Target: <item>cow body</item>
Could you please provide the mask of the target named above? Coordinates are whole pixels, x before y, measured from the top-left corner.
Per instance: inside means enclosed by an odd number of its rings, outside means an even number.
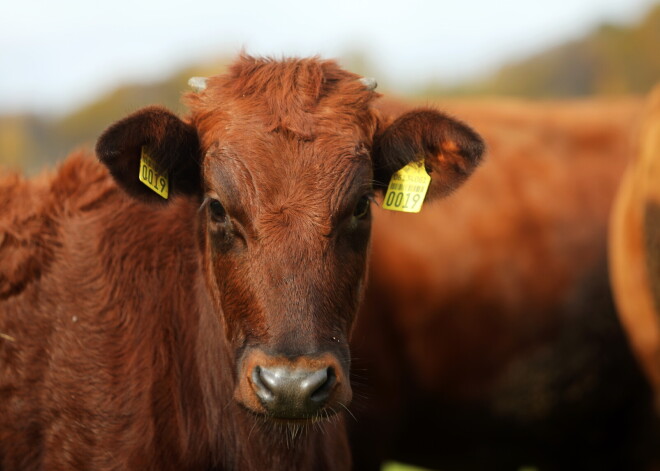
[[[639,109],[637,101],[616,103],[534,104],[507,103],[447,105],[448,109],[468,118],[478,126],[489,146],[489,158],[482,168],[455,196],[427,206],[417,217],[381,212],[375,214],[370,282],[353,340],[357,381],[356,394],[369,400],[353,403],[357,422],[348,421],[353,428],[354,458],[359,469],[377,469],[380,458],[393,459],[438,469],[516,469],[529,465],[545,469],[636,469],[646,461],[648,388],[634,362],[617,321],[607,277],[606,237],[609,209],[628,155],[628,138]]]
[[[648,100],[635,149],[636,155],[630,162],[620,186],[611,219],[609,252],[611,263],[611,278],[620,317],[636,354],[654,389],[655,395],[656,413],[660,418],[660,165],[660,87],[656,87]]]
[[[311,469],[326,463],[326,469],[348,468],[346,443],[341,432],[342,418],[328,425],[327,437],[314,433],[298,439],[298,445],[278,456],[275,452],[290,438],[276,426],[254,425],[245,411],[231,406],[233,372],[227,349],[217,347],[223,335],[221,325],[208,322],[210,302],[203,303],[205,289],[193,233],[198,206],[186,198],[155,208],[127,197],[93,156],[77,156],[68,160],[57,173],[38,182],[15,182],[2,188],[0,199],[12,201],[11,212],[2,216],[13,220],[2,246],[3,266],[12,269],[12,284],[3,284],[0,332],[12,334],[3,339],[0,414],[0,455],[3,469],[192,469],[278,469],[282,467]]]
[[[417,161],[435,176],[427,197],[443,196],[466,179],[479,162],[485,146],[468,126],[431,109],[414,110],[391,121],[373,109],[373,83],[339,68],[334,62],[314,59],[267,60],[241,56],[225,75],[194,81],[196,90],[185,97],[191,113],[183,120],[162,107],[145,107],[111,126],[100,137],[95,150],[101,164],[90,157],[72,156],[55,174],[28,181],[10,176],[0,182],[0,361],[0,469],[102,469],[342,470],[351,467],[343,414],[351,401],[349,338],[364,290],[371,229],[371,201],[399,168]],[[150,172],[160,175],[158,194],[139,180]]]

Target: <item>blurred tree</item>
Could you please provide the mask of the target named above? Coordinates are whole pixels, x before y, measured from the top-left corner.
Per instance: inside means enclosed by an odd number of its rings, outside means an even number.
[[[444,87],[440,84],[430,84],[425,91],[425,95],[507,95],[534,98],[551,98],[601,95],[646,94],[660,78],[660,55],[657,50],[660,43],[660,4],[657,4],[639,24],[628,27],[606,24],[582,39],[561,45],[518,62],[504,66],[491,77],[456,87]]]
[[[431,83],[417,94],[429,98],[442,95],[511,95],[533,98],[552,98],[592,95],[645,94],[660,77],[660,55],[657,51],[660,40],[660,3],[638,24],[628,27],[604,25],[585,38],[556,47],[527,59],[504,67],[491,78],[450,88],[438,83]],[[92,147],[97,136],[111,123],[138,108],[150,104],[162,104],[177,112],[185,111],[179,101],[181,92],[187,90],[186,80],[193,75],[214,75],[223,71],[230,59],[224,57],[204,65],[186,69],[159,83],[125,85],[68,115],[57,119],[48,119],[29,116],[0,116],[0,165],[23,169],[32,173],[65,157],[71,150],[81,146]],[[382,76],[361,48],[356,48],[344,54],[340,60],[343,66],[358,73],[378,78]]]
[[[96,138],[108,125],[141,107],[153,104],[161,104],[179,113],[186,111],[180,100],[182,92],[187,91],[187,80],[193,75],[214,75],[220,73],[225,69],[228,59],[220,59],[205,65],[188,68],[177,73],[164,81],[152,84],[136,84],[122,86],[91,103],[61,118],[49,119],[26,116],[0,116],[0,166],[23,170],[29,173],[34,173],[46,166],[50,166],[66,157],[73,149],[82,147],[93,148]]]

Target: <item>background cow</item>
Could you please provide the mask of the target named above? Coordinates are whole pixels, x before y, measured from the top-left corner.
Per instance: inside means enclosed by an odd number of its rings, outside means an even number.
[[[354,457],[358,469],[378,469],[378,461],[387,458],[444,470],[489,469],[515,470],[527,465],[545,469],[636,470],[657,458],[658,446],[653,443],[649,390],[633,359],[616,318],[608,281],[606,250],[607,221],[612,200],[629,154],[629,134],[636,124],[640,102],[633,100],[602,102],[558,103],[446,103],[447,109],[469,119],[483,135],[490,150],[484,166],[452,197],[426,207],[418,216],[375,211],[373,248],[367,294],[354,337],[355,396],[353,429]]]
[[[238,469],[349,469],[350,463],[342,414],[351,399],[348,339],[363,291],[371,227],[370,198],[401,166],[420,160],[434,176],[430,199],[461,183],[479,162],[484,147],[480,137],[467,126],[431,109],[412,111],[392,122],[383,120],[370,106],[376,95],[373,84],[339,68],[334,62],[311,59],[274,61],[243,56],[223,75],[195,82],[198,92],[186,96],[191,113],[184,121],[162,107],[145,108],[112,125],[99,139],[96,153],[106,167],[84,155],[73,156],[54,173],[29,181],[11,175],[0,181],[0,469]],[[148,180],[159,194],[139,181],[139,175]]]
[[[627,169],[619,190],[611,219],[610,236],[611,277],[620,317],[633,347],[655,391],[656,414],[660,414],[660,86],[657,86],[649,98],[636,145],[636,155]]]

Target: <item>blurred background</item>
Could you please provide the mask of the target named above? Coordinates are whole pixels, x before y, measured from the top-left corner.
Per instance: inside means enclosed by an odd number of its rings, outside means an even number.
[[[5,3],[0,10],[0,166],[21,169],[31,174],[64,158],[73,148],[92,145],[98,134],[113,121],[142,106],[156,102],[185,113],[178,100],[189,76],[217,74],[241,51],[260,56],[320,55],[337,58],[344,67],[378,79],[379,90],[405,98],[423,99],[440,103],[447,97],[511,96],[538,99],[559,99],[595,95],[616,96],[646,93],[660,77],[660,3],[652,0],[562,0],[550,2],[468,0],[460,2],[407,0],[313,2],[302,0],[224,2],[207,0],[165,2],[153,0],[139,1],[25,0]]]
[[[645,95],[660,78],[660,2],[652,0],[558,0],[542,3],[525,0],[461,0],[401,0],[315,2],[311,0],[237,0],[140,1],[24,0],[0,5],[0,166],[32,174],[55,164],[77,147],[93,148],[97,136],[112,123],[142,106],[159,103],[179,113],[186,113],[179,101],[189,76],[220,74],[239,52],[269,56],[318,55],[338,59],[343,66],[361,75],[377,77],[380,92],[406,100],[433,102],[440,106],[453,100],[479,103],[500,98],[552,102],[597,97],[600,101]],[[386,470],[408,469],[398,464],[388,464]],[[483,110],[474,108],[477,117]]]

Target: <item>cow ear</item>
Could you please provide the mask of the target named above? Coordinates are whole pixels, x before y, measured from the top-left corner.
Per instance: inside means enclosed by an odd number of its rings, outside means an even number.
[[[374,177],[379,187],[386,188],[393,174],[411,162],[422,161],[431,177],[431,183],[426,196],[426,201],[447,195],[461,184],[474,170],[480,162],[486,146],[481,137],[467,125],[433,109],[420,108],[403,114],[388,126],[380,130],[375,137],[373,150],[374,168]]]
[[[162,202],[167,201],[139,179],[140,165],[143,149],[155,165],[167,178],[169,198],[175,194],[193,195],[201,194],[200,145],[196,130],[193,126],[184,122],[170,111],[160,107],[146,107],[119,121],[107,129],[98,140],[96,148],[97,156],[108,168],[117,183],[132,196],[150,202]]]

